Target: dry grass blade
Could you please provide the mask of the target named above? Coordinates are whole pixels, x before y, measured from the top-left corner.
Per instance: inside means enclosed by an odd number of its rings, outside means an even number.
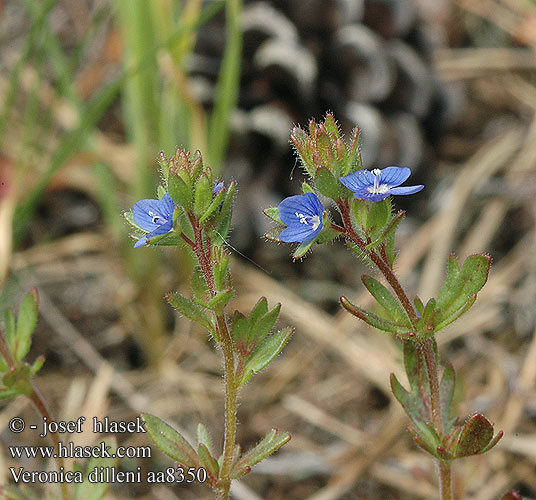
[[[454,239],[460,218],[463,213],[464,207],[473,191],[483,184],[487,179],[504,166],[505,162],[511,158],[521,145],[522,135],[519,130],[511,130],[500,137],[493,139],[480,148],[476,154],[468,161],[457,177],[452,187],[449,199],[442,210],[437,216],[441,222],[436,226],[437,230],[433,236],[434,241],[425,263],[419,290],[420,297],[429,297],[435,294],[444,275],[444,264],[447,260],[449,254],[454,246]]]
[[[240,287],[255,292],[251,295],[263,295],[272,303],[281,302],[282,306],[281,314],[295,327],[300,334],[305,333],[316,342],[332,351],[337,353],[350,367],[356,371],[365,379],[382,389],[386,394],[390,394],[389,382],[386,373],[393,372],[400,373],[400,366],[395,362],[396,350],[392,343],[390,351],[382,344],[381,348],[376,346],[376,334],[368,337],[360,335],[348,335],[349,332],[338,327],[333,318],[313,305],[307,302],[268,276],[255,269],[249,268],[234,260],[232,265]]]
[[[393,444],[400,436],[407,423],[407,417],[400,407],[393,407],[391,411],[379,425],[379,431],[372,435],[371,441],[375,444],[366,455],[359,456],[348,462],[332,477],[326,486],[307,499],[308,500],[335,500],[339,498],[352,488],[356,481],[391,448]]]
[[[313,404],[295,395],[287,395],[283,401],[283,406],[288,410],[294,413],[313,425],[322,429],[359,448],[362,448],[370,445],[370,439],[365,432],[345,423]]]
[[[438,50],[435,55],[435,67],[443,79],[450,80],[456,80],[476,78],[480,78],[504,72],[521,71],[534,71],[536,67],[536,54],[531,49],[521,48],[480,48],[478,49],[448,49]]]

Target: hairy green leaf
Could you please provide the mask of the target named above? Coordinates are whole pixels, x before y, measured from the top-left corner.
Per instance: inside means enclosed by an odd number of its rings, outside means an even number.
[[[165,298],[177,311],[191,320],[200,324],[209,330],[212,329],[210,321],[208,317],[203,310],[201,306],[177,292],[165,295]]]
[[[246,361],[244,368],[238,381],[238,387],[242,386],[256,373],[260,371],[276,358],[290,338],[294,330],[289,327],[273,334],[262,342],[253,352]]]
[[[148,434],[161,451],[175,460],[185,467],[200,467],[201,465],[196,452],[183,436],[169,425],[159,418],[150,414],[142,414],[142,418],[145,423]]]
[[[242,476],[249,471],[251,467],[258,463],[268,456],[272,454],[289,441],[291,437],[289,433],[280,431],[276,429],[272,429],[256,446],[249,450],[235,463],[231,472],[231,478],[235,479]]]
[[[386,287],[378,281],[371,277],[364,274],[361,278],[365,286],[371,294],[382,307],[395,323],[411,329],[411,323],[406,313],[398,301]]]

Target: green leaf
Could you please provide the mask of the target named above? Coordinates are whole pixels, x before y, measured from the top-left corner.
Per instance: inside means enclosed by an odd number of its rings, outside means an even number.
[[[192,241],[195,239],[192,227],[190,221],[186,212],[182,207],[178,207],[175,211],[174,217],[176,218],[176,226],[178,222],[178,225],[181,231]]]
[[[364,275],[361,278],[365,286],[371,294],[387,313],[391,317],[393,321],[410,329],[413,328],[406,313],[392,293],[382,284],[370,276]]]
[[[447,363],[444,369],[439,389],[441,412],[442,410],[442,417],[445,428],[445,432],[449,433],[454,422],[454,419],[451,419],[452,410],[452,406],[455,390],[455,371],[453,366],[451,363]]]
[[[468,302],[463,305],[459,310],[453,313],[442,321],[436,322],[434,329],[435,332],[439,331],[458,319],[466,312],[469,310],[476,300],[477,294],[475,293]],[[442,318],[441,311],[440,312],[439,317]]]
[[[371,232],[377,231],[383,228],[388,222],[390,218],[391,214],[391,202],[390,197],[388,197],[380,202],[373,202],[368,204],[367,230]]]
[[[427,320],[436,309],[437,311],[436,305],[436,301],[434,298],[430,298],[427,303],[424,309],[423,315],[423,319]]]
[[[480,454],[489,449],[488,444],[492,442],[493,434],[493,425],[482,415],[477,413],[469,417],[465,423],[455,448],[454,454],[457,458]]]
[[[363,200],[356,198],[352,198],[352,213],[354,220],[358,227],[365,229],[367,225],[369,211],[368,210],[367,203]]]
[[[296,249],[291,257],[295,260],[300,258],[304,256],[311,248],[315,243],[316,241],[316,237],[311,240],[302,242]]]
[[[266,297],[261,297],[257,302],[253,308],[248,318],[250,324],[254,324],[263,316],[268,312],[268,305]]]
[[[342,174],[347,175],[358,170],[362,169],[362,165],[361,154],[359,145],[360,139],[360,129],[356,126],[352,131],[352,141],[349,150],[347,171]]]
[[[89,481],[89,474],[96,469],[99,470],[109,469],[117,464],[117,458],[97,457],[99,458],[90,458],[87,463],[85,471],[83,475],[83,483],[76,483],[74,491],[74,500],[101,500],[105,495],[110,486],[110,482]],[[114,438],[112,443],[105,441],[106,445],[110,445],[109,454],[115,454],[117,446]]]
[[[38,298],[37,291],[34,287],[26,296],[23,300],[19,309],[17,318],[16,337],[16,346],[14,354],[17,361],[21,361],[31,347],[31,337],[34,331],[37,322],[38,312]]]
[[[265,301],[261,303],[262,299],[257,303],[258,309],[254,308],[249,318],[249,323],[248,342],[257,345],[261,343],[266,337],[274,326],[280,313],[281,305],[279,303],[268,312],[259,318],[258,314],[264,310]]]
[[[345,296],[340,298],[341,305],[349,312],[368,324],[380,330],[399,335],[403,337],[407,336],[411,337],[414,336],[414,332],[402,325],[395,324],[395,323],[363,309],[351,303]]]
[[[272,429],[255,447],[247,451],[234,465],[231,471],[231,478],[236,479],[242,476],[250,470],[252,466],[258,463],[279,449],[291,439],[291,435],[286,432],[280,431],[276,429]]]
[[[176,205],[183,207],[186,211],[190,211],[192,209],[193,201],[192,187],[187,185],[185,181],[177,174],[172,172],[169,176],[168,182],[168,186],[169,194],[172,199]]]
[[[427,449],[435,450],[440,444],[440,440],[435,431],[428,425],[423,415],[423,408],[422,403],[416,395],[408,392],[400,383],[394,374],[391,374],[390,381],[393,394],[402,406],[409,417],[415,426],[421,439],[425,441]]]
[[[147,244],[157,246],[175,246],[184,244],[184,242],[178,233],[173,230],[168,233],[161,235],[157,235],[147,239]]]
[[[264,209],[263,212],[266,216],[275,222],[276,222],[280,224],[284,224],[281,220],[279,215],[279,211],[278,207],[271,207]]]
[[[194,211],[195,215],[199,218],[203,216],[209,207],[211,203],[212,199],[212,186],[209,180],[207,175],[203,172],[199,177],[195,185],[194,207]]]
[[[16,389],[12,388],[10,388],[0,387],[0,400],[13,398],[14,397],[20,395],[20,391]]]
[[[323,223],[323,228],[315,240],[319,244],[321,244],[329,242],[342,235],[341,233],[331,227],[331,221],[329,220],[329,216],[325,212]]]
[[[157,197],[160,201],[162,199],[165,194],[167,194],[167,192],[163,185],[158,185],[157,188]]]
[[[220,211],[215,220],[215,224],[217,227],[217,232],[213,240],[213,244],[220,245],[224,243],[228,235],[231,225],[231,220],[233,200],[237,185],[235,180],[230,183],[230,184],[226,194]]]
[[[280,240],[280,235],[284,228],[285,227],[280,227],[272,229],[271,230],[264,234],[264,238],[268,240],[269,241],[279,243],[283,243],[281,239]]]
[[[388,224],[384,228],[380,228],[380,231],[372,235],[372,240],[366,247],[368,250],[372,249],[385,242],[386,246],[386,251],[391,268],[395,258],[394,247],[395,235],[398,224],[404,219],[405,212],[400,211],[392,217]],[[367,224],[369,223],[369,219],[367,219]]]
[[[304,194],[308,192],[310,192],[316,194],[314,190],[307,182],[303,182],[302,185],[302,191]]]
[[[3,376],[2,381],[6,389],[10,389],[14,390],[19,394],[31,397],[33,393],[33,388],[31,384],[31,376],[30,367],[24,363],[19,363],[13,368],[15,369],[9,371]]]
[[[159,418],[150,414],[142,414],[142,418],[145,423],[148,434],[161,451],[175,460],[185,467],[201,467],[197,453],[181,434]]]
[[[326,129],[326,130],[334,142],[336,138],[340,137],[340,132],[333,114],[329,113],[327,113],[324,121],[324,125]]]
[[[409,341],[404,343],[403,351],[405,371],[409,381],[412,393],[419,396],[419,402],[430,401],[430,394],[428,373],[426,369],[424,357],[416,342]],[[431,420],[431,415],[426,411],[424,411],[424,404],[422,407],[423,411],[422,415],[424,420]]]
[[[215,285],[217,289],[222,289],[225,285],[227,278],[228,274],[229,260],[229,255],[225,254],[221,259],[214,267],[214,277]]]
[[[222,203],[226,193],[222,188],[212,200],[212,201],[206,211],[203,215],[199,220],[200,225],[203,225],[208,219],[214,215],[219,208]]]
[[[208,297],[209,291],[207,283],[203,273],[200,266],[195,266],[192,274],[191,283],[193,292],[196,299],[203,301]]]
[[[208,474],[212,477],[214,482],[218,480],[219,472],[220,468],[218,463],[211,454],[208,449],[203,443],[199,443],[198,448],[198,456],[202,467],[204,467]]]
[[[341,197],[344,193],[342,189],[342,184],[340,184],[327,167],[323,166],[317,168],[315,176],[315,185],[319,192],[325,196],[335,200]]]
[[[246,361],[242,375],[238,381],[238,387],[242,386],[256,373],[260,371],[276,358],[290,338],[293,333],[293,328],[288,327],[276,333],[275,333],[266,339],[256,348]]]
[[[198,444],[203,444],[212,456],[214,454],[214,450],[212,437],[211,437],[210,433],[204,424],[199,423],[197,429],[197,434]]]
[[[45,361],[45,357],[41,354],[34,362],[31,366],[30,370],[31,376],[33,376],[40,370],[43,365]]]
[[[5,336],[6,340],[12,351],[14,347],[15,343],[16,333],[16,324],[15,317],[12,311],[7,308],[4,313],[5,331]]]
[[[165,296],[165,300],[171,304],[177,311],[191,320],[200,324],[209,330],[212,330],[211,324],[209,319],[201,307],[197,304],[179,293],[175,292]]]
[[[408,427],[408,431],[413,438],[415,443],[422,449],[426,452],[433,456],[437,456],[437,449],[435,448],[416,431],[410,427]]]
[[[227,289],[219,292],[212,298],[210,300],[207,304],[207,308],[219,314],[221,314],[223,310],[233,296],[235,292],[231,289]]]
[[[421,299],[417,296],[415,296],[414,300],[414,304],[417,311],[421,317],[424,315],[424,305]]]
[[[236,310],[232,320],[231,335],[236,345],[239,345],[241,342],[245,344],[244,348],[248,347],[247,346],[247,341],[249,329],[249,325],[248,320],[243,314]]]
[[[478,293],[486,283],[491,263],[491,259],[488,255],[480,254],[472,255],[467,258],[460,271],[458,263],[454,255],[452,253],[449,258],[447,276],[439,294],[437,301],[437,307],[442,311],[437,322],[448,324],[450,319],[454,317],[458,317],[466,311],[472,304],[476,298],[474,295]]]

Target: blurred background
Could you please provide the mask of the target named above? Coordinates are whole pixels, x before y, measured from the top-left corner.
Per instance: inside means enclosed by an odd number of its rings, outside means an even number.
[[[293,324],[297,331],[281,357],[241,392],[238,440],[247,449],[273,426],[291,432],[293,440],[234,487],[234,498],[320,500],[432,499],[438,496],[433,463],[415,447],[406,430],[409,421],[392,401],[388,373],[402,373],[399,346],[341,311],[336,301],[342,293],[367,306],[359,276],[367,270],[338,243],[321,246],[301,262],[291,263],[291,247],[265,242],[261,236],[272,226],[260,211],[299,191],[304,178],[287,138],[291,127],[332,111],[347,134],[355,124],[361,126],[364,167],[410,166],[413,184],[426,184],[421,194],[394,200],[408,214],[399,232],[397,271],[405,285],[424,299],[438,293],[450,251],[462,259],[473,252],[489,252],[494,260],[489,280],[471,312],[439,335],[440,353],[459,370],[460,415],[482,410],[507,435],[492,453],[455,462],[455,485],[460,499],[492,500],[514,487],[526,498],[536,498],[536,260],[534,223],[536,215],[536,2],[529,0],[278,0],[264,1],[138,0],[0,0],[0,308],[16,308],[27,289],[36,285],[40,298],[40,318],[29,360],[42,353],[48,358],[37,382],[59,420],[108,415],[111,420],[130,420],[146,409],[193,435],[200,420],[221,440],[223,397],[219,355],[204,332],[173,313],[161,298],[169,289],[187,291],[190,259],[171,249],[135,249],[122,215],[137,199],[154,197],[158,178],[156,159],[161,150],[170,156],[177,147],[201,151],[220,179],[239,183],[230,244],[249,259],[232,250],[237,309],[249,310],[261,295],[282,304],[282,325]],[[211,499],[209,487],[196,485],[160,486],[141,484],[113,484],[107,499]],[[0,406],[0,484],[10,483],[8,444],[37,444],[31,433],[14,436],[5,429],[10,417],[37,418],[24,399],[15,399]],[[122,470],[162,470],[172,462],[153,446],[153,458],[121,461]],[[144,435],[120,435],[123,446],[150,444]],[[24,498],[39,498],[57,485],[27,487]],[[84,432],[77,444],[90,444],[100,436]],[[44,468],[37,461],[22,464],[29,470]]]

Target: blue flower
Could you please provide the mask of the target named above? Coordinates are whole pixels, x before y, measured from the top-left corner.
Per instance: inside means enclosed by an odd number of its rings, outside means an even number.
[[[363,170],[359,170],[339,179],[346,187],[352,191],[355,197],[366,201],[377,202],[382,201],[390,195],[407,195],[416,193],[423,189],[423,185],[401,187],[397,187],[407,180],[411,173],[410,167],[399,167],[391,166],[382,170],[376,169],[371,171]]]
[[[144,199],[135,203],[132,210],[132,214],[135,221],[139,227],[149,233],[142,237],[135,243],[134,248],[147,244],[149,239],[155,236],[166,234],[173,229],[173,214],[175,209],[175,205],[169,194],[166,193],[161,200],[153,199]]]
[[[280,239],[284,242],[288,243],[309,241],[316,237],[322,229],[323,225],[323,215],[324,209],[318,197],[314,193],[308,192],[303,195],[297,195],[286,198],[279,205],[278,210],[281,221],[288,226],[280,233]]]
[[[218,194],[223,188],[224,190],[224,183],[223,181],[219,181],[214,184],[212,191],[213,194]]]

